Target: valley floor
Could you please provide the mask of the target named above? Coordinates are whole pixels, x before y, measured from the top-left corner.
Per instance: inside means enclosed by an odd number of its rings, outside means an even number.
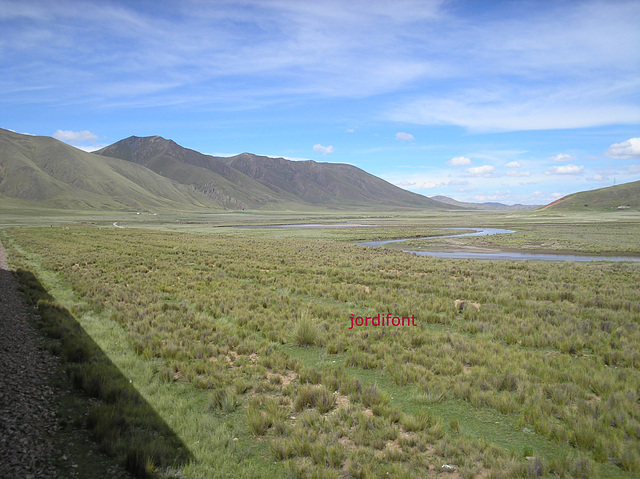
[[[640,473],[640,354],[639,263],[599,263],[454,260],[420,257],[386,247],[368,248],[352,244],[359,241],[439,236],[443,227],[475,227],[480,219],[474,214],[466,217],[372,216],[355,215],[288,219],[299,223],[340,222],[381,225],[374,228],[235,228],[239,224],[287,222],[285,218],[238,216],[142,222],[119,217],[46,227],[4,228],[0,234],[26,291],[44,320],[40,322],[46,348],[57,354],[71,382],[91,398],[86,419],[77,423],[91,431],[100,451],[109,453],[138,477],[432,477],[637,477]],[[431,241],[446,247],[639,255],[638,221],[609,216],[605,223],[584,217],[545,218],[524,214],[482,216],[482,224],[516,230],[517,234],[500,237],[411,240],[411,247],[423,247]],[[391,314],[416,318],[416,327],[352,327],[349,318]]]

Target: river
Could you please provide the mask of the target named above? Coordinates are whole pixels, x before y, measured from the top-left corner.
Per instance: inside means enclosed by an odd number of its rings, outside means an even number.
[[[532,260],[555,261],[578,261],[582,262],[601,261],[631,261],[640,262],[640,257],[614,256],[600,256],[558,253],[544,253],[510,252],[503,251],[497,252],[473,252],[467,251],[449,252],[406,250],[401,251],[418,255],[439,257],[442,258],[465,259],[513,260]],[[487,236],[499,234],[512,234],[516,231],[494,228],[446,228],[449,229],[474,230],[474,233],[467,233],[432,237],[414,238],[409,238],[390,240],[362,242],[355,243],[362,246],[377,247],[385,244],[424,239],[422,240],[476,236]]]

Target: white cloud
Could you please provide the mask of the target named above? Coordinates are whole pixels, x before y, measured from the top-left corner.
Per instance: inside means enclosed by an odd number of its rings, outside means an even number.
[[[605,153],[606,156],[617,159],[640,159],[640,138],[632,138],[628,140],[621,143],[614,144],[609,147]]]
[[[346,132],[350,133],[354,133],[355,131],[355,129],[353,128],[350,128],[346,129]]]
[[[575,161],[576,159],[574,156],[566,154],[558,154],[551,158],[551,159],[556,162],[562,162]]]
[[[403,132],[399,132],[395,134],[395,139],[401,141],[414,141],[415,137],[411,134]]]
[[[57,130],[52,136],[60,141],[76,143],[89,141],[93,142],[97,140],[98,136],[91,132],[87,130],[75,132],[73,131]]]
[[[526,171],[522,172],[518,171],[508,171],[506,174],[507,176],[512,177],[527,177],[531,175],[530,171]]]
[[[472,164],[470,158],[461,156],[462,157],[455,157],[448,161],[446,163],[452,166],[461,166],[468,165]]]
[[[486,165],[482,166],[469,168],[466,169],[467,172],[475,176],[480,176],[487,177],[491,176],[492,172],[494,171],[494,167],[490,165]]]
[[[330,146],[324,146],[320,144],[316,144],[312,147],[314,151],[322,153],[324,155],[332,153],[335,151],[333,146],[329,145]]]
[[[507,163],[505,166],[508,168],[518,168],[522,166],[516,161],[514,161]]]
[[[584,166],[580,166],[569,164],[571,165],[556,166],[549,168],[545,173],[548,175],[578,175],[583,173]]]

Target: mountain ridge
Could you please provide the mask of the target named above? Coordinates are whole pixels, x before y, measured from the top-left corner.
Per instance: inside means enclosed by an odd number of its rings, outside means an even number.
[[[0,128],[0,198],[13,205],[22,204],[29,207],[66,210],[134,211],[154,212],[195,210],[212,212],[243,209],[285,211],[338,210],[457,209],[422,196],[399,188],[352,165],[331,163],[319,163],[312,160],[299,162],[244,153],[230,157],[215,157],[186,148],[159,136],[127,138],[95,152],[86,152],[50,137],[20,134]]]
[[[417,194],[399,188],[352,165],[333,163],[320,163],[312,160],[296,161],[244,153],[230,157],[216,157],[185,148],[172,141],[158,136],[142,137],[131,136],[93,153],[99,155],[113,157],[139,163],[168,178],[191,187],[226,207],[232,202],[243,208],[256,209],[300,205],[335,209],[380,207],[446,209],[451,207]]]
[[[446,196],[438,195],[431,198],[437,201],[447,204],[460,207],[460,208],[477,210],[500,211],[531,211],[539,208],[543,205],[524,205],[520,204],[508,205],[502,203],[496,202],[473,203],[469,202],[462,202]]]

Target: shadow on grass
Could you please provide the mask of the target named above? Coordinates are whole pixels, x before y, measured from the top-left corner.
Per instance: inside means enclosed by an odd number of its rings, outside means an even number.
[[[74,387],[81,390],[90,397],[98,399],[91,409],[86,421],[87,428],[91,431],[102,450],[120,460],[128,471],[140,478],[153,478],[161,469],[165,474],[177,473],[191,457],[187,448],[171,429],[138,392],[117,367],[84,330],[69,311],[56,301],[46,290],[34,274],[19,268],[16,272],[25,300],[37,308],[39,329],[48,337],[56,341],[51,344],[52,352],[59,356]]]

